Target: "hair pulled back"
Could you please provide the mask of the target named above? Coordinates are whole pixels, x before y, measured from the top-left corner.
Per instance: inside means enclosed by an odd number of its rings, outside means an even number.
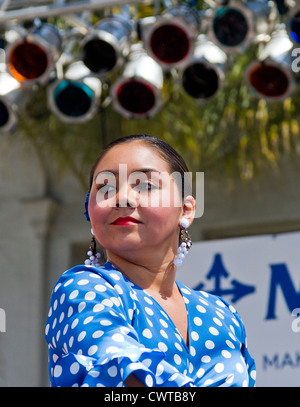
[[[113,141],[106,146],[98,156],[91,170],[89,184],[89,190],[91,190],[95,170],[101,160],[108,151],[114,147],[121,144],[128,143],[134,141],[140,141],[151,147],[156,150],[159,155],[165,160],[168,165],[171,174],[176,172],[180,173],[182,182],[181,188],[182,192],[182,198],[184,198],[184,192],[189,191],[191,194],[191,186],[189,178],[185,177],[185,173],[190,172],[184,160],[181,156],[176,150],[163,140],[152,135],[144,134],[138,134],[136,135],[131,135],[119,138]],[[188,181],[189,185],[184,187],[184,182]]]

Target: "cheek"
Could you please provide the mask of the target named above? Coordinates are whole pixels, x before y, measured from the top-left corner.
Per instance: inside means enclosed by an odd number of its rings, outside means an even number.
[[[154,208],[145,208],[144,211],[145,219],[147,219],[147,223],[148,229],[154,230],[158,231],[158,233],[163,235],[166,231],[167,234],[173,231],[177,228],[178,222],[180,216],[181,210],[180,208],[172,207],[158,207]]]
[[[152,210],[149,210],[146,216],[147,222],[146,226],[140,236],[142,241],[150,247],[162,247],[166,244],[170,245],[174,245],[178,243],[179,223],[179,220],[181,212],[180,208],[165,208],[162,207],[158,208],[152,208]]]
[[[178,192],[178,188],[171,181],[171,184],[167,183],[162,189],[156,189],[151,191],[151,193],[139,193],[137,201],[142,207],[161,208],[165,209],[168,208],[177,210],[182,207],[182,199]]]
[[[94,232],[97,232],[95,231],[101,229],[105,226],[105,221],[112,209],[108,206],[102,206],[98,205],[95,199],[92,196],[89,202],[88,209],[89,215]]]

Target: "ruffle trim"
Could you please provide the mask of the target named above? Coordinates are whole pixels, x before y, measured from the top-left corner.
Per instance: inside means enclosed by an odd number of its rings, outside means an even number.
[[[131,373],[134,373],[138,379],[144,383],[146,387],[189,387],[194,386],[192,379],[182,374],[173,366],[164,360],[165,354],[158,349],[134,348],[116,350],[97,359],[90,357],[72,353],[67,354],[57,358],[51,376],[51,385],[59,387],[125,387],[124,382]]]

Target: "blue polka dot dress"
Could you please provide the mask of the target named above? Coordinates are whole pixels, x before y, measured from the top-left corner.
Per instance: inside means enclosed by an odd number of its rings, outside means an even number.
[[[49,350],[49,371],[51,386],[86,386],[123,387],[127,377],[133,372],[147,387],[234,386],[254,386],[256,373],[254,361],[248,353],[244,326],[238,314],[232,306],[222,299],[202,291],[195,291],[176,281],[178,287],[184,299],[188,315],[188,347],[171,319],[160,305],[145,291],[131,282],[109,262],[102,267],[82,266],[73,267],[62,275],[54,287],[45,332]]]

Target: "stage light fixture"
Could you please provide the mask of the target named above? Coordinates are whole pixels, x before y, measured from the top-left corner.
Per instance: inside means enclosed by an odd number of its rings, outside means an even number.
[[[9,74],[1,69],[0,76],[0,132],[12,132],[16,130],[18,119],[18,111],[23,108],[28,100],[28,90],[23,89],[18,81]]]
[[[185,68],[182,72],[182,85],[187,94],[196,99],[201,99],[206,100],[212,98],[220,89],[223,84],[225,77],[225,66],[227,58],[225,53],[211,41],[208,41],[205,35],[201,34],[198,38],[195,48],[193,59]]]
[[[81,44],[81,58],[87,67],[93,72],[99,74],[105,74],[112,71],[123,63],[130,50],[132,29],[132,25],[130,21],[121,15],[113,15],[100,21],[84,39]]]
[[[48,88],[48,104],[51,111],[59,117],[63,121],[67,123],[83,123],[91,119],[95,114],[99,105],[102,87],[100,79],[91,73],[89,69],[84,65],[81,60],[70,65],[66,71],[63,79],[57,80]]]
[[[156,18],[150,17],[140,21],[142,39],[146,50],[150,56],[158,62],[164,69],[175,68],[180,68],[188,61],[192,58],[194,47],[194,42],[198,36],[200,25],[200,20],[197,11],[191,7],[186,5],[181,5],[168,8],[161,15]]]
[[[147,54],[140,44],[134,44],[126,65],[122,74],[113,85],[110,90],[113,108],[126,118],[145,118],[152,117],[159,109],[162,105],[163,71],[159,64]]]
[[[55,69],[55,64],[61,52],[61,37],[58,30],[55,26],[45,23],[37,27],[35,27],[26,34],[26,36],[19,39],[8,47],[6,51],[6,62],[9,73],[18,81],[24,84],[31,84],[35,82],[38,82],[42,84],[46,83],[49,78],[50,73]]]
[[[207,33],[210,40],[227,52],[242,52],[253,42],[268,34],[274,18],[272,13],[273,7],[272,3],[267,1],[258,0],[256,1],[248,1],[244,3],[240,3],[232,1],[213,10],[208,13],[207,20]]]
[[[296,4],[295,6],[290,9],[287,16],[286,17],[286,27],[291,39],[295,44],[299,45],[300,43],[300,4]]]
[[[255,96],[263,98],[269,101],[281,101],[288,97],[295,89],[295,78],[291,67],[292,65],[292,61],[291,50],[293,45],[285,29],[279,27],[272,35],[270,40],[259,52],[258,59],[250,64],[246,70],[245,75],[248,86]]]

